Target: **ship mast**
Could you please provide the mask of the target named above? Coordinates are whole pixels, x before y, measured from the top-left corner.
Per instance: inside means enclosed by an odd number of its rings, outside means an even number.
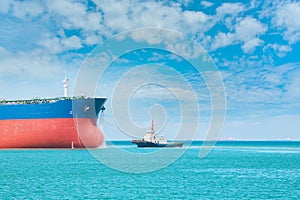
[[[67,97],[68,95],[68,83],[69,79],[65,77],[63,81],[64,91],[64,97]]]

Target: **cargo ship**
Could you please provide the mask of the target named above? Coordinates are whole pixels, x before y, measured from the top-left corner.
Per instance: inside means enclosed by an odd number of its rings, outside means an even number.
[[[97,120],[100,113],[104,111],[104,104],[107,98],[91,98],[82,96],[78,97],[67,97],[67,85],[68,79],[64,79],[64,83],[65,93],[64,97],[43,99],[21,100],[0,100],[0,148],[97,148],[103,143],[103,133],[97,126]]]
[[[141,139],[135,140],[137,139],[132,140],[132,143],[136,144],[138,148],[151,147],[181,147],[183,146],[183,142],[168,142],[162,135],[158,135],[155,133],[154,126],[154,122],[152,119],[152,125],[150,130],[146,130],[146,132],[143,138]]]

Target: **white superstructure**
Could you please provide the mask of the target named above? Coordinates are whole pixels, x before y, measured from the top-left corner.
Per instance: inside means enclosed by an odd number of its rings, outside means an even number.
[[[155,132],[154,127],[154,123],[152,119],[152,126],[150,130],[146,130],[146,132],[143,138],[142,139],[143,141],[150,142],[158,144],[167,144],[167,140],[161,135],[157,135]]]

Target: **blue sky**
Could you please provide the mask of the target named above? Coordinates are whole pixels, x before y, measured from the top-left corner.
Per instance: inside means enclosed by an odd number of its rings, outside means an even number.
[[[221,138],[264,140],[288,139],[300,140],[299,126],[300,114],[300,55],[300,3],[296,1],[288,1],[268,0],[263,2],[255,0],[241,1],[191,1],[187,0],[171,1],[104,1],[96,0],[90,1],[72,0],[28,0],[22,1],[8,0],[0,2],[0,88],[1,98],[15,99],[24,98],[63,96],[62,81],[66,68],[71,88],[73,87],[78,71],[89,54],[98,44],[111,38],[117,34],[137,28],[149,27],[166,28],[180,32],[186,37],[198,43],[205,49],[220,71],[226,94],[226,119]],[[112,64],[101,80],[96,95],[111,97],[116,82],[129,70],[142,65],[149,66],[147,72],[137,71],[137,73],[150,73],[163,75],[167,78],[173,79],[161,64],[171,66],[183,75],[196,93],[200,107],[201,117],[199,121],[200,126],[196,138],[203,138],[207,130],[210,114],[210,98],[202,80],[182,58],[173,58],[165,52],[146,51],[136,51],[122,57]],[[147,127],[149,119],[148,112],[152,104],[160,103],[167,113],[168,118],[164,126],[159,121],[164,119],[155,120],[166,136],[172,136],[165,132],[175,132],[179,125],[178,99],[168,92],[161,92],[161,88],[150,85],[135,93],[130,103],[132,118],[139,126]],[[112,111],[108,109],[102,125],[109,139],[129,139],[116,127]],[[141,77],[132,75],[128,82],[133,84]],[[144,38],[149,39],[151,35],[144,34]],[[107,101],[107,107],[110,108],[111,101]]]

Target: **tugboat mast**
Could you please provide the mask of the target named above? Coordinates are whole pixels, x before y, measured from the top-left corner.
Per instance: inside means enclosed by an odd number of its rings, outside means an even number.
[[[152,123],[151,130],[154,131],[154,121],[152,119]]]

